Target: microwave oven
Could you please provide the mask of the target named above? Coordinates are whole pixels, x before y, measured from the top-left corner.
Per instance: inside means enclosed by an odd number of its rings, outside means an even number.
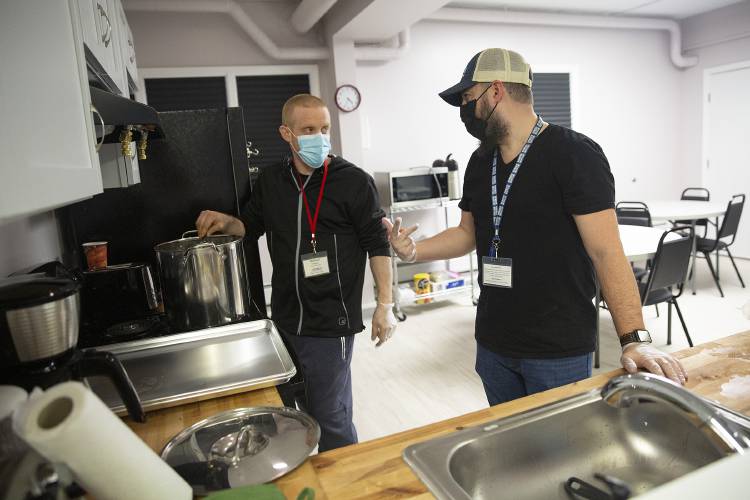
[[[410,208],[433,203],[445,202],[458,197],[458,193],[452,193],[454,183],[450,181],[450,176],[455,172],[449,172],[448,167],[418,167],[407,170],[384,172],[375,172],[374,175],[382,206],[389,210]]]

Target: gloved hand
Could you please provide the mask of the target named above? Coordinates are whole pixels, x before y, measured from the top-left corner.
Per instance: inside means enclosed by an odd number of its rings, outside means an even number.
[[[391,338],[396,329],[397,324],[397,320],[393,312],[394,303],[382,303],[378,302],[372,319],[372,327],[371,340],[374,341],[377,339],[376,347],[380,346]]]
[[[409,263],[416,261],[416,242],[409,236],[417,230],[419,226],[415,225],[405,229],[401,229],[402,218],[398,217],[393,223],[387,218],[382,219],[384,225],[388,233],[389,240],[394,251],[402,261]]]
[[[632,343],[625,346],[621,357],[621,362],[626,371],[630,373],[636,373],[639,367],[657,375],[664,376],[683,386],[688,379],[687,372],[678,359],[648,344],[642,343]]]

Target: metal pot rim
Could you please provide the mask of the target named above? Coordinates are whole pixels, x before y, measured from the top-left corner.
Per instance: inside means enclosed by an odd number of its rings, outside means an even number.
[[[154,251],[168,253],[184,253],[187,249],[195,247],[201,244],[211,244],[212,246],[219,247],[230,245],[242,241],[243,237],[221,234],[217,234],[208,236],[204,238],[194,237],[181,238],[157,244],[154,248]]]

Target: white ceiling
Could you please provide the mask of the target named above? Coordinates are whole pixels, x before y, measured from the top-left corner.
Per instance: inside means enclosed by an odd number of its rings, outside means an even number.
[[[744,0],[459,0],[450,2],[449,7],[460,7],[494,9],[525,10],[539,10],[560,13],[581,13],[605,15],[621,15],[681,19],[714,10],[732,4],[739,3]]]

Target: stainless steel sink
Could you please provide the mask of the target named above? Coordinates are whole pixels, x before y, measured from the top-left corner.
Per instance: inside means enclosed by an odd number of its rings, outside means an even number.
[[[730,454],[750,452],[750,419],[704,400],[660,377],[638,374],[618,377],[602,388],[533,410],[408,447],[404,452],[404,459],[437,498],[444,499],[570,499],[563,486],[567,479],[574,476],[607,490],[593,475],[601,472],[624,481],[635,496]]]

